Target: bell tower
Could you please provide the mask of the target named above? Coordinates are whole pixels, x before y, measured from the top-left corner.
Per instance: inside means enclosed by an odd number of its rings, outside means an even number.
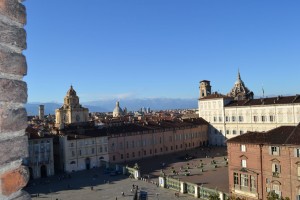
[[[210,81],[206,80],[202,80],[201,82],[200,80],[200,87],[199,85],[200,95],[200,99],[205,97],[211,94],[211,88]]]

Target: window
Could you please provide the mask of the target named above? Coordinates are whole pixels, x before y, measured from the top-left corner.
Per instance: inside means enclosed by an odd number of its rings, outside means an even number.
[[[298,179],[299,181],[300,173],[300,165],[297,166],[297,171]]]
[[[242,135],[244,133],[241,129],[240,131],[240,135]]]
[[[232,132],[234,136],[236,134],[236,130],[234,130]]]
[[[246,152],[246,145],[241,145],[241,152]]]
[[[241,164],[243,168],[247,168],[247,161],[246,160],[242,160],[241,163]]]
[[[218,130],[215,129],[214,132],[214,134],[218,134]]]
[[[213,117],[214,122],[218,121],[217,120],[217,117]]]
[[[123,159],[124,158],[122,153],[121,155],[121,159]]]
[[[243,116],[239,116],[239,122],[243,122]]]
[[[113,161],[115,161],[115,155],[113,155]]]
[[[93,147],[92,149],[92,154],[96,153],[95,152],[95,149]]]
[[[295,148],[295,157],[300,157],[300,149],[299,148]]]
[[[239,177],[238,173],[234,173],[234,183],[235,185],[239,185]]]
[[[127,152],[126,157],[129,158],[129,153],[128,154]]]
[[[253,116],[253,121],[256,122],[258,121],[258,117],[257,116]]]
[[[275,120],[275,116],[270,115],[269,118],[270,122],[276,121]]]
[[[281,195],[280,186],[276,184],[273,184],[272,188],[275,193],[278,194],[279,198],[281,198]]]
[[[132,152],[132,156],[134,159],[135,155],[135,152]]]
[[[219,122],[222,122],[222,117],[219,117]]]
[[[229,135],[230,133],[230,131],[228,130],[226,130],[226,134]]]
[[[257,187],[256,182],[257,184],[256,180],[256,177],[252,176],[250,178],[250,186],[251,190],[256,190]]]
[[[232,116],[232,122],[235,122],[236,119],[235,116]]]
[[[270,154],[273,155],[279,155],[279,147],[277,146],[271,146],[270,149]]]
[[[261,116],[261,121],[264,122],[266,121],[266,117],[265,116]]]
[[[112,143],[111,146],[112,151],[114,151],[115,147],[114,143]]]
[[[241,175],[241,186],[246,187],[248,187],[248,175],[242,174]]]
[[[278,163],[272,163],[272,172],[274,177],[278,177],[278,176],[280,172],[280,164]]]
[[[229,122],[229,117],[227,115],[225,118],[226,123],[227,122]]]

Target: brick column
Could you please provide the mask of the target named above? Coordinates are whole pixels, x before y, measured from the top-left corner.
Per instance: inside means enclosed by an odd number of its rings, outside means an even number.
[[[28,155],[28,143],[27,138],[25,135],[25,129],[27,125],[27,114],[24,105],[27,100],[27,86],[22,77],[27,74],[27,68],[26,59],[22,52],[26,47],[26,33],[24,29],[24,26],[26,22],[26,12],[25,7],[21,2],[21,0],[0,0],[0,199],[14,199],[21,200],[30,199],[29,194],[20,190],[27,184],[29,177],[28,169],[22,165],[22,159]]]

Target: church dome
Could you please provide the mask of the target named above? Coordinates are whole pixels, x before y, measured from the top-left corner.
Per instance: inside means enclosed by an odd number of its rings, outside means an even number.
[[[76,96],[76,91],[73,89],[72,84],[71,86],[67,93],[68,96]]]
[[[116,105],[116,106],[113,111],[113,117],[119,117],[123,115],[123,112],[119,105],[119,103],[117,100]]]
[[[243,81],[242,81],[239,70],[238,69],[238,74],[237,79],[234,86],[228,94],[228,96],[232,97],[236,100],[253,99],[253,95],[254,96],[253,92],[248,89]]]

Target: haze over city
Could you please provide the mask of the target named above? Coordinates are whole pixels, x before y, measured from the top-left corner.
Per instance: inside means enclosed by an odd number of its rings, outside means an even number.
[[[199,94],[199,81],[206,79],[212,81],[212,90],[227,94],[232,87],[237,77],[237,72],[239,68],[244,82],[252,89],[256,96],[262,96],[262,87],[266,96],[293,94],[299,92],[298,81],[300,54],[299,1],[290,1],[286,3],[277,0],[267,1],[205,1],[193,0],[189,1],[169,0],[161,1],[157,0],[145,1],[130,0],[126,1],[99,1],[95,0],[85,1],[56,0],[50,1],[24,1],[28,13],[26,26],[28,47],[25,52],[29,69],[28,74],[25,78],[28,85],[29,102],[61,102],[68,88],[72,84],[80,96],[82,102],[112,99],[163,98],[195,98],[195,104]]]

